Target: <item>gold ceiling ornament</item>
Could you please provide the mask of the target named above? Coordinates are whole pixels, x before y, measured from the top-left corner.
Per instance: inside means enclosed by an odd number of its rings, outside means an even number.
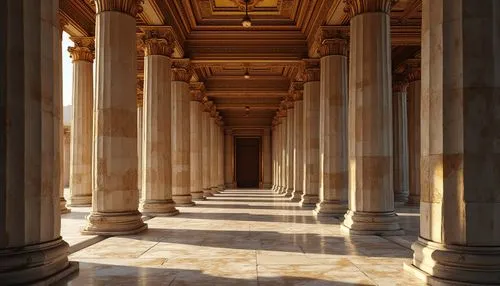
[[[344,0],[345,7],[344,12],[348,13],[352,17],[360,14],[374,12],[378,12],[389,13],[394,4],[400,0]]]
[[[320,63],[319,59],[304,59],[303,62],[303,68],[302,66],[304,77],[303,75],[304,79],[305,82],[318,81],[320,80]]]
[[[115,11],[124,13],[134,17],[138,14],[142,12],[142,5],[144,2],[144,0],[90,0],[90,2],[94,4],[96,8],[96,13],[99,13],[109,11]]]
[[[265,0],[247,0],[249,1],[243,0],[232,0],[235,4],[241,11],[245,11],[246,6],[249,12],[255,9],[255,6]],[[247,2],[249,3],[246,3]]]
[[[320,45],[318,51],[321,57],[332,55],[348,56],[349,46],[349,27],[329,27],[321,27],[320,37],[319,41]]]
[[[190,85],[190,92],[192,101],[194,101],[203,102],[204,98],[206,98],[204,94],[205,92],[205,87],[203,82],[191,82]]]
[[[193,70],[191,65],[189,59],[173,59],[172,64],[172,81],[182,81],[188,83],[189,83],[193,75]]]
[[[84,61],[88,62],[93,63],[95,56],[95,42],[93,37],[69,37],[74,43],[74,47],[68,47],[68,51],[73,62],[78,61]]]
[[[161,55],[171,57],[174,52],[175,40],[173,29],[169,26],[151,26],[147,27],[143,27],[139,28],[144,32],[140,37],[140,45],[144,51],[144,56],[157,55]]]

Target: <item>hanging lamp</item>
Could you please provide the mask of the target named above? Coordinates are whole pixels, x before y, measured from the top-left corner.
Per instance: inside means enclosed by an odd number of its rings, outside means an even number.
[[[248,4],[249,0],[244,0],[245,2],[245,15],[242,20],[241,23],[243,27],[248,28],[252,26],[251,20],[248,14]]]

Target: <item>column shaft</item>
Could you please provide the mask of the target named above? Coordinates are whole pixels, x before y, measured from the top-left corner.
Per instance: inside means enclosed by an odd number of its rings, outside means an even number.
[[[202,180],[203,192],[205,197],[212,196],[211,189],[210,191],[211,184],[211,180],[210,182],[211,176],[210,153],[210,115],[209,110],[205,107],[204,111],[202,114],[202,174]]]
[[[408,96],[408,128],[409,170],[409,190],[408,205],[418,205],[420,202],[420,168],[421,148],[420,143],[421,139],[420,124],[420,116],[421,108],[420,110],[421,90],[420,71],[418,71],[418,80],[410,81],[407,94]]]
[[[63,129],[63,146],[64,152],[63,156],[64,168],[63,174],[64,173],[63,185],[63,189],[67,188],[69,187],[70,175],[70,165],[71,160],[70,156],[71,152],[71,131],[70,126],[64,126]]]
[[[218,128],[218,135],[217,133],[218,139],[218,169],[218,186],[220,191],[222,191],[225,189],[224,176],[224,130],[222,122],[221,122],[219,127]]]
[[[395,82],[393,88],[393,96],[392,101],[393,109],[393,157],[394,173],[393,177],[394,185],[394,194],[395,202],[406,202],[408,199],[408,149],[407,126],[407,83]]]
[[[139,199],[139,203],[142,199],[142,178],[143,174],[142,169],[143,162],[142,157],[142,151],[144,138],[143,127],[143,94],[138,95],[137,116],[137,132],[138,136],[137,141],[138,166],[138,183]]]
[[[392,139],[391,63],[390,18],[387,12],[357,11],[360,12],[351,19],[350,34],[350,58],[348,132],[349,190],[349,209],[342,226],[343,231],[354,234],[398,235],[403,233],[394,210]],[[380,9],[385,9],[391,5],[385,5]],[[378,8],[374,5],[366,8]],[[388,0],[377,3],[386,3]]]
[[[347,56],[343,54],[341,55],[326,55],[321,58],[321,74],[320,105],[320,136],[319,140],[320,144],[320,181],[319,185],[320,189],[320,202],[315,210],[316,214],[320,215],[343,216],[347,210],[347,183],[348,179],[347,156],[347,107],[348,75]],[[342,41],[345,43],[338,43],[338,45],[347,45],[346,41]]]
[[[60,139],[62,135],[60,96],[58,89],[57,57],[61,57],[61,45],[59,21],[57,14],[60,1],[48,0],[24,2],[18,1],[1,1],[0,6],[0,114],[0,121],[4,123],[0,136],[0,280],[3,285],[53,284],[65,276],[78,269],[77,264],[68,262],[68,245],[61,237],[60,195],[62,168]]]
[[[96,68],[97,72],[95,92],[93,130],[94,138],[93,143],[92,210],[88,218],[88,223],[82,233],[87,234],[115,235],[136,233],[145,230],[148,226],[141,220],[141,213],[137,210],[138,204],[137,173],[137,152],[136,57],[136,24],[135,15],[137,2],[131,0],[124,4],[120,1],[112,2],[103,0],[95,2],[97,6],[96,23]],[[125,13],[129,7],[132,13]]]
[[[214,194],[218,193],[217,182],[217,162],[218,164],[217,155],[217,135],[216,137],[217,131],[217,126],[215,122],[215,118],[211,116],[209,120],[210,132],[210,163],[209,161],[210,167],[210,189],[212,194]]]
[[[193,206],[190,190],[190,153],[189,149],[190,145],[190,109],[189,104],[190,100],[189,89],[189,84],[184,81],[172,81],[172,154],[172,197],[177,206]]]
[[[190,188],[191,195],[193,200],[203,200],[204,198],[203,194],[202,179],[202,131],[201,127],[202,123],[202,115],[203,109],[202,104],[198,101],[192,99],[190,103],[190,183],[191,181]]]
[[[270,128],[265,128],[264,131],[262,138],[262,144],[263,152],[262,150],[263,158],[262,166],[263,172],[263,186],[261,186],[265,189],[270,189],[272,186],[272,175],[271,144],[271,132]]]
[[[282,118],[281,131],[280,145],[281,159],[281,164],[280,173],[281,183],[280,194],[285,194],[286,192],[288,183],[287,182],[288,175],[287,168],[287,124],[288,120],[287,116]]]
[[[294,151],[294,161],[293,170],[294,174],[293,179],[293,184],[294,190],[290,201],[299,202],[302,198],[303,194],[304,180],[304,150],[303,146],[304,140],[304,127],[303,102],[302,97],[294,102],[294,110],[293,108],[295,122],[293,131],[294,135],[294,143],[293,147]]]
[[[287,177],[287,183],[285,197],[291,197],[294,190],[293,181],[294,183],[294,167],[295,163],[294,158],[294,126],[295,122],[294,115],[293,103],[291,101],[289,108],[287,111],[287,124],[286,129],[287,127],[286,149],[287,163],[286,167]]]
[[[232,130],[226,128],[225,133],[225,142],[224,146],[225,152],[225,162],[224,166],[225,170],[225,184],[226,188],[235,188],[234,181],[234,143],[233,139]]]

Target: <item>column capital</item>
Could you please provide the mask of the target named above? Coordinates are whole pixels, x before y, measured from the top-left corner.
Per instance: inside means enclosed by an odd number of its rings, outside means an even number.
[[[348,56],[349,44],[349,26],[336,26],[332,27],[328,26],[322,26],[320,32],[320,36],[319,40],[320,44],[318,51],[321,57],[332,55]]]
[[[421,80],[421,63],[420,52],[416,54],[414,58],[409,59],[406,61],[407,69],[407,73],[408,81],[411,82],[417,81]]]
[[[305,82],[319,81],[320,79],[320,63],[319,59],[304,59],[303,62],[303,68],[304,78]]]
[[[380,12],[389,14],[393,5],[400,0],[344,0],[345,5],[344,10],[347,13],[352,17],[365,13]]]
[[[84,61],[88,62],[93,63],[95,56],[95,42],[94,37],[69,37],[74,43],[74,47],[68,47],[68,51],[73,62],[78,61]]]
[[[144,50],[144,56],[157,55],[161,55],[171,57],[174,51],[175,39],[173,29],[169,26],[152,26],[150,27],[140,27],[143,33],[140,37],[139,42],[140,47]]]
[[[206,98],[204,95],[205,91],[205,87],[203,82],[191,82],[190,85],[190,87],[191,101],[194,101],[203,102],[204,98],[205,100]]]
[[[193,70],[191,65],[189,59],[174,59],[172,63],[172,81],[182,81],[188,83],[189,83],[191,78],[193,74]]]
[[[91,0],[94,4],[96,8],[96,13],[99,13],[109,11],[115,11],[124,13],[129,15],[135,18],[137,14],[142,13],[142,5],[144,2],[144,0]]]
[[[304,83],[300,81],[295,81],[290,84],[289,93],[293,101],[299,101],[303,99],[303,85]]]
[[[142,107],[143,105],[143,94],[144,80],[139,78],[137,80],[136,90],[137,94],[137,107]]]
[[[393,94],[398,93],[406,93],[409,84],[405,77],[402,75],[395,75],[394,78],[392,86]]]

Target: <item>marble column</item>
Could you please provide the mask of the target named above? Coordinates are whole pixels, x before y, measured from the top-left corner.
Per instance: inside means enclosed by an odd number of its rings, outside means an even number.
[[[217,135],[218,139],[218,159],[217,157],[218,163],[218,185],[219,191],[223,191],[225,189],[224,176],[224,123],[221,116],[219,116],[218,124],[218,131]]]
[[[142,159],[142,179],[140,209],[143,213],[152,216],[169,216],[179,214],[172,199],[172,159],[171,138],[172,114],[171,57],[173,50],[172,31],[167,28],[153,28],[142,28],[144,33],[141,40],[144,51],[144,76],[142,134]]]
[[[137,143],[138,165],[138,181],[137,183],[139,195],[139,203],[142,199],[142,159],[142,149],[144,139],[143,126],[143,101],[144,81],[138,79],[137,82],[136,93],[137,91],[137,132],[138,136]]]
[[[276,120],[277,119],[273,118],[271,133],[271,143],[272,169],[272,173],[271,178],[272,176],[272,183],[271,190],[275,192],[276,186]]]
[[[319,201],[319,165],[320,161],[319,146],[319,127],[320,95],[320,64],[318,60],[313,59],[305,60],[305,78],[303,99],[304,103],[303,123],[304,129],[303,137],[304,155],[303,169],[304,174],[303,183],[303,195],[300,203],[301,207],[314,208]]]
[[[420,59],[412,59],[410,63],[410,70],[408,76],[409,86],[408,84],[407,94],[408,134],[409,184],[409,195],[407,203],[409,205],[418,205],[420,202],[420,169],[421,147],[420,143],[421,139],[420,116],[421,108],[420,110],[421,90],[421,84]]]
[[[317,215],[342,217],[347,211],[347,186],[348,178],[347,155],[347,137],[348,77],[348,41],[346,33],[339,32],[332,36],[324,30],[322,32],[320,52],[321,57],[320,100],[320,140],[319,186],[320,201],[313,212]]]
[[[190,178],[190,191],[193,200],[203,200],[202,173],[202,119],[203,107],[201,101],[203,100],[204,86],[202,82],[195,82],[190,84],[191,99],[190,104]]]
[[[218,162],[217,157],[217,135],[216,137],[217,132],[216,117],[218,116],[214,105],[212,105],[209,122],[210,138],[210,190],[212,194],[218,194],[217,179],[217,166]]]
[[[390,17],[389,13],[393,0],[384,0],[371,3],[374,5],[353,5],[346,8],[351,17],[350,26],[350,58],[348,128],[348,151],[349,181],[348,186],[349,210],[341,227],[343,231],[351,234],[370,235],[397,235],[404,234],[394,209],[392,138],[392,100]]]
[[[189,65],[189,59],[183,59],[181,60],[175,60],[173,64],[172,93],[172,120],[171,124],[172,150],[172,196],[173,200],[177,206],[194,206],[190,190],[190,122],[190,101],[189,82],[192,75],[192,71]]]
[[[407,92],[408,82],[404,79],[396,79],[393,83],[392,103],[393,109],[393,161],[394,171],[393,175],[394,195],[395,202],[404,203],[408,200],[408,149],[407,126]],[[401,77],[401,75],[395,75],[395,77]]]
[[[293,148],[294,152],[293,155],[294,159],[293,170],[294,173],[293,178],[293,186],[294,190],[290,199],[293,202],[299,202],[302,198],[303,194],[304,162],[303,134],[304,130],[303,119],[303,82],[293,82],[291,86],[291,91],[294,102],[294,126],[293,131],[294,141]]]
[[[96,69],[93,129],[93,143],[92,208],[91,213],[87,217],[88,222],[83,231],[84,234],[111,235],[121,235],[137,233],[146,229],[147,225],[142,221],[141,214],[137,209],[138,205],[137,172],[137,131],[136,74],[136,21],[135,17],[140,8],[141,1],[126,1],[96,0]]]
[[[234,167],[234,138],[232,133],[232,129],[225,129],[225,139],[224,150],[225,154],[224,158],[225,162],[224,164],[225,172],[225,184],[226,188],[235,188]]]
[[[287,197],[291,197],[294,191],[294,185],[293,187],[294,177],[294,167],[295,163],[294,158],[294,141],[295,137],[294,132],[294,126],[295,122],[293,104],[292,98],[288,103],[287,110],[287,123],[286,130],[287,128],[286,149],[287,163],[286,167],[287,177],[287,184],[285,196]]]
[[[65,188],[69,187],[70,175],[70,165],[71,137],[71,127],[69,126],[64,126],[63,129],[63,151],[64,149],[63,158],[64,165],[63,170],[64,177],[63,180],[63,188]]]
[[[212,102],[207,102],[205,96],[204,101],[204,107],[202,115],[202,150],[202,181],[203,193],[205,197],[213,196],[211,189],[211,168],[210,157],[211,159],[210,152],[210,114],[211,106]]]
[[[0,114],[3,129],[0,133],[0,220],[0,280],[2,285],[46,285],[53,284],[78,269],[77,263],[68,261],[68,245],[60,235],[61,219],[59,206],[62,169],[60,137],[62,139],[61,111],[59,101],[57,63],[61,53],[60,29],[57,14],[59,7],[59,1],[47,0],[23,2],[11,0],[0,2]]]
[[[263,172],[263,188],[266,189],[270,189],[272,186],[272,171],[271,148],[271,129],[266,127],[263,131],[262,141],[262,145],[263,151],[262,150],[263,158],[262,166]]]
[[[280,192],[281,184],[281,123],[282,121],[278,113],[275,117],[275,139],[274,139],[276,143],[274,144],[276,145],[275,152],[275,185],[274,192],[278,193]]]
[[[288,155],[287,148],[287,124],[288,118],[286,117],[287,113],[285,108],[283,111],[281,129],[280,143],[281,153],[281,166],[280,170],[281,174],[280,176],[281,180],[281,185],[279,193],[282,194],[286,194],[287,186],[288,185],[287,181],[288,177],[287,166],[287,153]]]
[[[73,110],[71,127],[70,178],[70,193],[69,204],[72,206],[90,206],[92,199],[92,138],[93,96],[93,66],[95,45],[93,37],[74,37],[70,39],[76,44],[68,49],[73,65],[73,85],[72,106]]]
[[[500,93],[500,33],[500,6],[497,0],[476,1],[472,0],[453,1],[437,0],[424,0],[422,7],[422,65],[421,124],[421,171],[420,234],[418,240],[411,246],[414,251],[412,269],[416,275],[431,285],[498,285],[500,278],[500,177],[498,173],[500,169],[500,122],[498,97]]]

